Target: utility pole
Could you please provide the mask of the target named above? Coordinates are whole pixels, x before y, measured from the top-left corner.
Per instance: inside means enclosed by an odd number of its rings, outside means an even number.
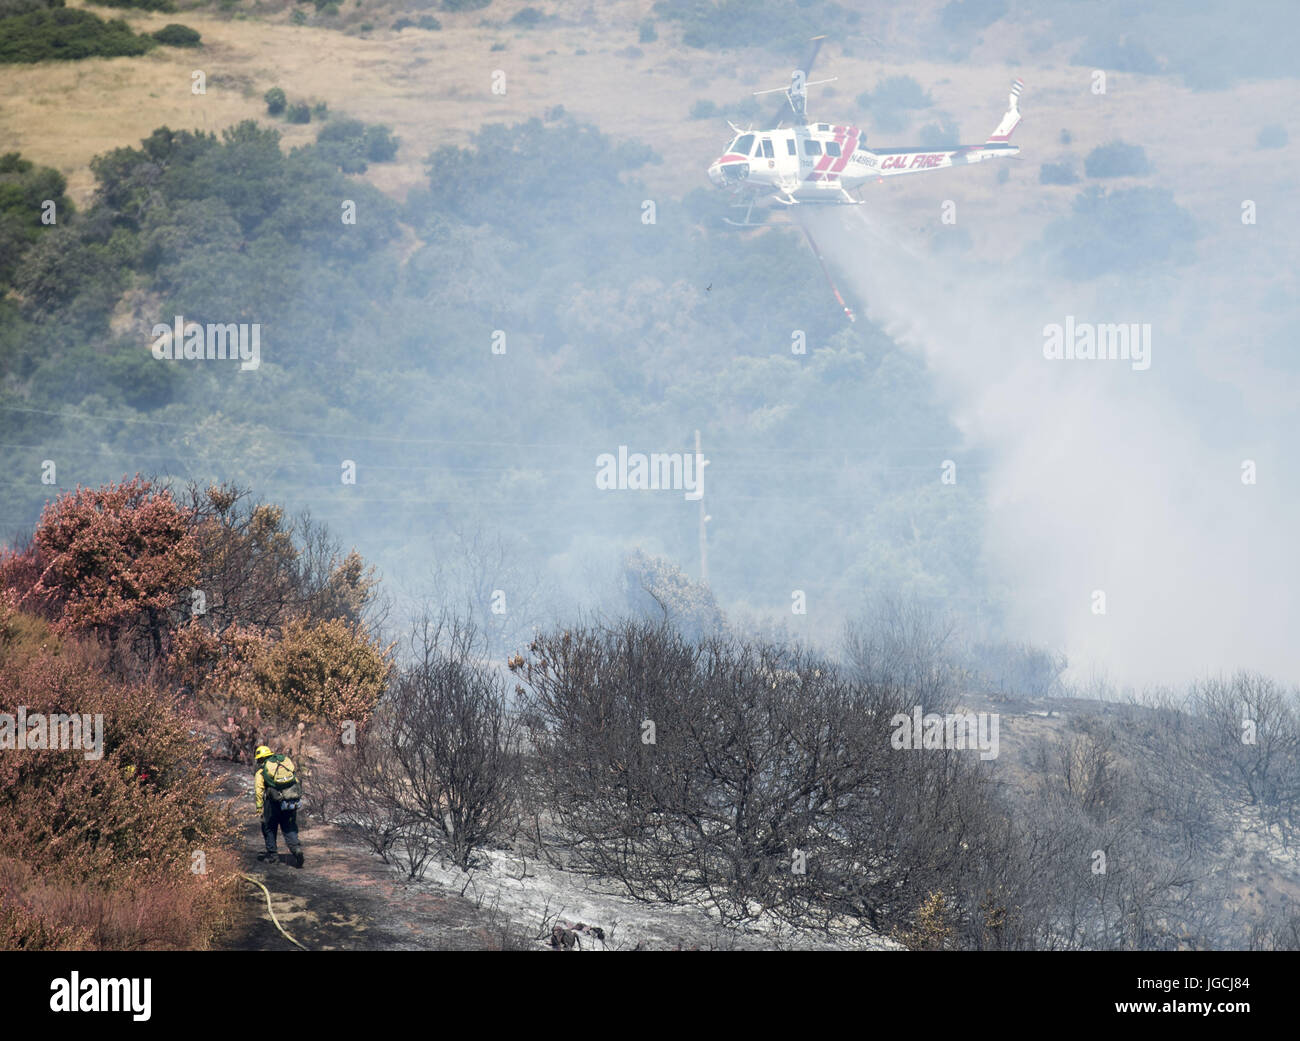
[[[707,585],[708,580],[707,563],[707,552],[706,523],[710,519],[706,514],[704,499],[702,493],[699,502],[699,543],[700,565],[700,583]],[[697,485],[702,489],[703,485],[703,458],[701,448],[701,436],[698,428],[695,432],[695,457]]]

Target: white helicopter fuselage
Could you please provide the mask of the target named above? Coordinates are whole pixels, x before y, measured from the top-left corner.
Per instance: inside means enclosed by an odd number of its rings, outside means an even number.
[[[822,124],[741,134],[734,139],[726,152],[709,167],[708,176],[714,184],[740,195],[760,195],[775,194],[808,201],[862,185],[875,173],[874,156],[858,147],[865,137],[856,127]]]
[[[873,179],[967,164],[1012,155],[1020,150],[1014,145],[991,142],[945,149],[923,149],[913,148],[873,150],[866,147],[866,134],[854,126],[819,123],[796,127],[743,133],[734,138],[727,151],[710,165],[707,172],[712,184],[760,203],[768,196],[773,203],[842,203],[846,194]]]
[[[849,193],[870,180],[925,172],[1016,155],[1020,149],[1009,141],[1021,118],[1018,103],[1024,84],[1017,78],[1011,86],[1007,111],[984,143],[936,148],[911,147],[878,149],[867,148],[865,133],[855,126],[800,122],[797,126],[761,131],[738,131],[725,153],[708,166],[708,175],[713,184],[740,197],[740,205],[793,205],[812,202],[859,204]],[[786,93],[793,111],[801,115],[805,112],[802,72],[797,69]]]

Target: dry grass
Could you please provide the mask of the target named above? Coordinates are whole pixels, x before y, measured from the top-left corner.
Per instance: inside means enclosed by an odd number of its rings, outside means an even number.
[[[0,67],[0,140],[68,176],[74,200],[84,204],[94,184],[87,163],[95,154],[139,140],[157,127],[220,129],[244,118],[267,119],[261,94],[280,84],[294,100],[326,101],[332,111],[392,125],[403,143],[396,163],[372,166],[366,177],[398,199],[423,179],[422,159],[438,144],[464,144],[483,123],[525,120],[557,104],[606,131],[650,142],[665,160],[640,172],[650,192],[677,195],[705,185],[704,169],[730,135],[722,121],[685,118],[696,99],[729,105],[756,89],[786,82],[789,62],[757,49],[716,54],[680,47],[674,25],[659,21],[659,41],[641,46],[642,58],[625,56],[652,0],[610,0],[576,7],[551,0],[530,0],[558,20],[531,31],[504,24],[526,0],[496,0],[488,10],[455,14],[434,10],[444,31],[388,30],[401,5],[345,2],[333,28],[290,25],[288,3],[263,3],[254,17],[205,10],[166,15],[93,8],[148,32],[177,20],[201,31],[205,45],[199,52],[163,47],[144,57]],[[1156,173],[1140,182],[1170,186],[1206,231],[1203,255],[1214,256],[1240,234],[1240,198],[1286,198],[1300,147],[1300,128],[1285,101],[1294,88],[1284,81],[1245,83],[1224,92],[1190,92],[1174,79],[1111,74],[1106,97],[1090,94],[1090,70],[1068,64],[1072,40],[1035,55],[1034,64],[1010,64],[1029,50],[1029,27],[997,32],[960,65],[918,61],[886,62],[861,43],[845,58],[832,41],[819,70],[840,80],[811,102],[812,114],[843,123],[862,117],[853,99],[888,75],[912,75],[930,91],[936,107],[959,120],[963,140],[978,141],[998,121],[1013,74],[1026,79],[1025,120],[1017,134],[1024,159],[1010,162],[1011,191],[997,183],[999,163],[927,177],[897,179],[867,190],[868,203],[880,200],[926,235],[936,231],[941,200],[956,199],[966,228],[980,251],[1031,238],[1068,208],[1076,189],[1039,187],[1038,165],[1072,154],[1079,170],[1088,149],[1117,137],[1145,145]],[[1281,118],[1294,142],[1285,149],[1260,152],[1253,141],[1260,125]],[[317,127],[277,123],[288,147],[313,140]],[[934,113],[920,115],[911,133],[870,137],[884,145],[907,144]],[[198,67],[207,73],[207,96],[190,94],[190,73]],[[505,96],[491,94],[491,75],[498,68],[508,75]],[[356,32],[364,19],[380,27],[365,37]],[[1063,127],[1074,135],[1071,147],[1058,143]]]
[[[230,922],[238,898],[234,856],[225,849],[213,852],[207,867],[212,874],[207,884],[186,880],[165,883],[141,880],[129,884],[99,887],[44,879],[24,863],[0,857],[0,906],[6,909],[6,921],[0,927],[0,950],[21,946],[44,949],[123,950],[192,950],[209,948],[221,929]]]

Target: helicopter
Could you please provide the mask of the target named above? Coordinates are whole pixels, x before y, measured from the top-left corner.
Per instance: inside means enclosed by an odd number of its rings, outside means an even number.
[[[1025,84],[1018,78],[1012,82],[1007,112],[984,143],[944,148],[902,147],[868,149],[866,132],[854,126],[808,121],[807,88],[835,81],[836,77],[815,81],[807,80],[825,36],[814,37],[811,53],[801,67],[794,70],[789,86],[753,92],[755,96],[780,93],[785,96],[774,116],[775,128],[761,131],[742,129],[728,122],[735,135],[723,153],[707,169],[708,180],[737,199],[733,206],[746,210],[741,221],[724,218],[726,223],[740,227],[763,227],[771,222],[753,220],[754,209],[791,209],[803,205],[863,205],[863,200],[850,194],[871,182],[894,176],[926,172],[1018,155],[1020,148],[1009,141],[1020,121],[1019,100]],[[835,287],[820,252],[805,226],[800,225],[850,322],[855,318]]]

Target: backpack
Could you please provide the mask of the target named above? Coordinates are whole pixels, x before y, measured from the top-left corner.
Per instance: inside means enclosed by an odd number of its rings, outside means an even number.
[[[265,795],[274,802],[283,804],[284,809],[296,809],[299,801],[302,797],[302,785],[296,776],[293,761],[283,754],[275,754],[265,760],[261,770],[265,785]]]

